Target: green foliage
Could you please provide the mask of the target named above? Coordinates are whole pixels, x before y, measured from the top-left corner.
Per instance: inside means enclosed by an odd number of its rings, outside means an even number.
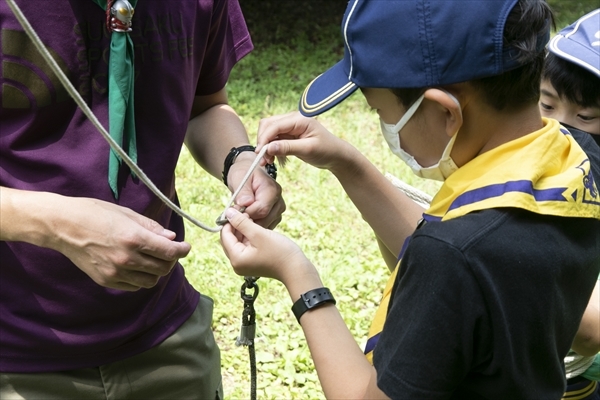
[[[571,24],[579,18],[593,10],[600,7],[600,2],[597,0],[547,0],[553,10],[555,15],[557,30],[559,30]]]
[[[344,55],[339,26],[346,5],[345,1],[240,0],[255,42],[255,50],[238,64],[232,73],[228,86],[231,105],[236,109],[254,142],[260,118],[296,110],[299,96],[310,81],[340,59]],[[359,345],[363,346],[369,325],[388,275],[371,231],[333,176],[292,158],[279,173],[278,181],[281,185],[288,208],[277,230],[295,240],[319,269],[324,282],[338,298],[338,307]],[[290,310],[292,303],[284,287],[276,281],[259,279],[260,293],[255,304],[257,315],[256,353],[258,374],[258,399],[315,399],[323,396],[304,337]],[[243,304],[239,294],[243,279],[233,272],[221,248],[218,236],[196,228],[187,222],[187,239],[193,247],[189,256],[182,261],[189,279],[197,289],[215,300],[213,329],[222,352],[223,385],[227,399],[248,399],[250,387],[248,348],[234,346],[239,331]],[[317,118],[335,134],[355,145],[383,172],[389,172],[427,193],[434,194],[439,185],[415,177],[388,149],[379,131],[378,119],[358,93],[333,110]],[[230,194],[223,184],[204,172],[184,148],[177,171],[177,187],[183,208],[202,221],[210,223],[223,211]],[[594,1],[549,0],[559,18],[559,29],[597,6]]]

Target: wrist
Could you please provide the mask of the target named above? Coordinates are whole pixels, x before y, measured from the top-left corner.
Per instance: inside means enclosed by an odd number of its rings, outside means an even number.
[[[246,159],[253,162],[256,158],[255,147],[250,145],[244,145],[237,147],[233,147],[225,158],[224,163],[222,174],[222,179],[224,184],[228,187],[228,178],[229,172],[234,163],[238,160]],[[277,174],[277,169],[275,164],[265,164],[265,170],[269,176],[276,180]]]
[[[328,170],[338,178],[346,176],[350,177],[354,176],[357,172],[361,172],[357,162],[361,157],[365,157],[355,147],[344,141],[340,140],[341,144],[338,150],[338,155],[335,160],[331,164]]]
[[[257,155],[253,152],[249,151],[244,151],[237,156],[233,164],[232,165],[243,163],[250,164],[255,160],[256,156]]]
[[[325,287],[319,287],[301,294],[299,298],[294,303],[292,307],[292,311],[299,324],[301,318],[305,313],[328,304],[336,305],[336,301],[329,289]]]
[[[249,145],[244,145],[237,147],[232,147],[227,155],[224,160],[222,175],[222,180],[225,185],[228,186],[228,176],[231,166],[234,164],[238,157],[242,156],[242,154],[246,152],[250,152],[254,153],[256,147]]]
[[[324,286],[319,274],[313,264],[306,258],[303,262],[290,264],[290,268],[287,268],[286,274],[280,277],[280,280],[287,289],[293,303],[304,293],[313,289]]]
[[[53,193],[17,190],[3,187],[0,194],[1,201],[2,217],[0,227],[0,240],[7,241],[20,241],[42,247],[49,247],[51,241],[53,221],[64,207],[60,204],[62,196]]]

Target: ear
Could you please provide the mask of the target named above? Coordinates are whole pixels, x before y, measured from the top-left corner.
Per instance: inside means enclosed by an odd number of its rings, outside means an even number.
[[[462,111],[457,99],[447,91],[435,88],[432,88],[425,91],[424,96],[425,99],[438,103],[439,107],[445,112],[446,125],[446,134],[451,137],[458,132],[463,123]]]

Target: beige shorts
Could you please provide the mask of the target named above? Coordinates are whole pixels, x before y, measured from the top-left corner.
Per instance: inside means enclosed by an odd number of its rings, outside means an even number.
[[[159,345],[145,352],[127,359],[97,367],[58,372],[25,374],[21,373],[0,374],[0,399],[5,400],[21,399],[34,400],[77,400],[88,399],[92,400],[153,399],[223,399],[220,366],[220,352],[216,344],[211,327],[213,308],[213,300],[205,296],[201,296],[198,306],[192,316],[173,334]]]

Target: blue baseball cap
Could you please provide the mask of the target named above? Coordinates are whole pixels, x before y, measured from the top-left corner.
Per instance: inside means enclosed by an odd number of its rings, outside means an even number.
[[[548,48],[551,53],[568,61],[576,64],[588,70],[600,78],[600,9],[596,9],[580,18],[574,23],[565,28],[555,35],[549,44]]]
[[[344,58],[309,84],[302,95],[299,105],[300,112],[306,116],[315,116],[337,105],[360,87],[385,88],[424,88],[452,84],[504,73],[520,66],[516,59],[516,54],[503,47],[503,36],[505,21],[518,0],[350,0],[341,25],[345,49]],[[549,38],[550,23],[547,31],[539,40],[538,47],[542,52]]]

